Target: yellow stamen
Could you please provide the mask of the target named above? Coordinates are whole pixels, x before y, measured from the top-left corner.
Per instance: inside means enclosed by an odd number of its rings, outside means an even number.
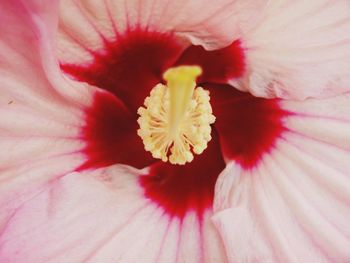
[[[145,99],[144,106],[137,109],[140,116],[138,120],[140,127],[137,134],[142,138],[146,150],[151,152],[154,158],[162,159],[164,162],[168,161],[173,164],[184,164],[193,160],[193,153],[200,154],[204,151],[208,143],[211,139],[211,129],[210,124],[215,123],[215,118],[212,114],[212,109],[210,104],[209,92],[200,87],[196,88],[196,79],[202,72],[201,68],[197,66],[181,66],[168,69],[162,77],[167,81],[167,85],[159,84],[155,86],[151,92],[150,96]]]

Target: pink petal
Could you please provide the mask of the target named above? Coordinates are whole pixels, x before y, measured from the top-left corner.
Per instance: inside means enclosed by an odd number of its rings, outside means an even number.
[[[118,36],[128,30],[140,29],[152,32],[173,33],[187,45],[189,41],[196,45],[201,45],[208,49],[213,49],[226,46],[239,37],[242,28],[251,28],[257,22],[255,18],[265,0],[250,0],[243,3],[241,1],[223,0],[216,1],[214,5],[210,0],[199,1],[195,0],[168,1],[154,0],[145,0],[141,1],[135,0],[103,0],[80,1],[62,0],[60,6],[60,23],[58,35],[59,59],[64,63],[89,63],[93,58],[91,51],[102,49],[106,39],[110,42],[118,38]]]
[[[221,244],[209,218],[210,214],[204,215],[205,223],[201,228],[195,214],[188,214],[181,223],[178,219],[171,219],[158,207],[143,197],[143,189],[138,185],[137,178],[141,172],[133,169],[121,166],[115,166],[109,168],[82,173],[73,173],[32,192],[14,200],[8,208],[13,214],[2,229],[0,237],[0,262],[46,262],[50,261],[59,262],[138,262],[141,258],[143,262],[181,262],[189,259],[193,262],[224,262]]]
[[[350,193],[350,179],[349,175],[350,167],[350,119],[348,115],[350,111],[350,94],[323,100],[310,99],[302,102],[284,101],[280,103],[283,108],[293,113],[285,118],[284,126],[288,129],[277,142],[270,154],[265,155],[259,166],[251,170],[244,170],[240,167],[232,163],[220,177],[216,187],[215,205],[216,213],[213,220],[223,239],[230,262],[299,262],[300,258],[308,262],[348,262],[350,258]]]
[[[54,0],[48,4],[41,1],[13,1],[3,0],[0,5],[0,101],[0,203],[3,203],[7,196],[18,192],[21,186],[25,186],[29,188],[72,170],[81,163],[83,157],[78,151],[82,146],[82,141],[75,140],[79,134],[79,129],[81,122],[80,117],[83,108],[89,103],[90,96],[82,86],[79,92],[66,92],[72,89],[73,84],[65,81],[60,73],[52,52],[52,37],[57,21],[55,14],[58,5]]]
[[[346,0],[295,1],[291,0],[271,1],[261,11],[261,22],[252,30],[243,31],[242,44],[246,49],[246,57],[247,71],[243,79],[231,82],[241,90],[247,90],[258,97],[273,97],[303,99],[309,97],[326,97],[348,91],[350,86],[350,51],[349,47],[350,41],[350,2]]]
[[[43,96],[48,95],[52,96],[53,92],[48,86],[47,79],[45,79],[43,65],[42,57],[47,50],[51,28],[48,26],[53,23],[47,23],[45,16],[51,14],[54,9],[55,4],[53,3],[53,7],[48,10],[47,5],[35,6],[36,1],[10,1],[6,0],[1,2],[0,19],[2,25],[0,31],[1,38],[0,47],[0,63],[2,91],[2,100],[8,90],[22,94],[25,97],[28,93]],[[26,86],[27,83],[32,85],[33,89],[29,90]]]

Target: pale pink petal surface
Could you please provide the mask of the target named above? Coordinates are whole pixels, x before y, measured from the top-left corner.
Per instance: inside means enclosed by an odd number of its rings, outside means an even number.
[[[106,41],[113,41],[126,31],[140,28],[158,32],[174,34],[183,41],[183,45],[187,46],[189,41],[196,45],[202,45],[208,49],[212,49],[228,45],[241,34],[242,28],[247,29],[253,27],[257,22],[255,18],[261,7],[267,0],[252,1],[220,0],[213,3],[207,0],[203,1],[193,0],[187,1],[183,0],[179,1],[143,0],[144,1],[133,0],[129,1],[99,0],[82,1],[62,0],[60,4],[60,24],[58,33],[59,59],[65,63],[87,63],[93,59],[91,52],[102,48]]]
[[[91,97],[105,93],[82,84],[74,83],[60,74],[51,53],[51,28],[46,27],[43,20],[39,19],[28,32],[37,31],[33,38],[39,38],[33,50],[29,50],[15,38],[16,46],[23,47],[23,52],[30,52],[39,62],[29,64],[25,76],[33,76],[40,85],[34,85],[32,79],[16,80],[17,75],[12,76],[11,81],[21,82],[24,93],[15,95],[10,92],[20,91],[7,84],[2,93],[10,98],[4,100],[4,107],[12,106],[11,110],[7,108],[1,127],[8,139],[1,144],[8,149],[20,148],[11,155],[6,151],[2,152],[3,163],[1,177],[4,190],[1,195],[1,244],[0,259],[5,262],[67,262],[67,256],[75,263],[89,258],[94,262],[116,261],[134,262],[141,257],[147,262],[162,261],[182,261],[193,258],[199,262],[208,261],[225,261],[225,255],[220,241],[209,219],[211,212],[203,214],[199,222],[197,213],[189,213],[180,218],[167,215],[158,205],[146,197],[137,177],[144,173],[128,172],[127,168],[112,173],[105,181],[103,169],[89,172],[68,174],[80,167],[85,158],[80,152],[85,143],[81,139],[81,128],[86,122],[87,107],[94,103]],[[20,10],[9,3],[8,8],[14,8],[11,18]],[[34,94],[37,87],[42,87],[43,93]],[[39,73],[32,74],[37,64],[40,69]],[[24,10],[23,15],[30,17],[30,10]],[[149,250],[141,250],[146,244],[150,246]],[[116,185],[111,185],[110,179],[114,182],[118,178]],[[145,229],[145,221],[149,222],[149,228]],[[153,240],[148,238],[156,232]],[[9,54],[12,59],[18,54]],[[144,256],[134,252],[139,250]],[[41,41],[42,36],[48,37]],[[119,252],[114,251],[119,246]],[[24,24],[21,20],[16,23]],[[93,238],[92,232],[97,233]],[[127,184],[122,183],[125,178]],[[130,248],[128,253],[125,248]],[[91,243],[85,241],[90,239]]]
[[[191,258],[191,262],[225,262],[225,255],[218,236],[207,214],[204,218],[201,225],[198,224],[197,215],[189,213],[183,220],[171,218],[160,208],[150,201],[144,198],[143,189],[137,184],[137,177],[144,172],[121,166],[114,166],[105,169],[101,169],[89,172],[68,174],[60,180],[53,182],[31,194],[31,198],[20,207],[3,230],[0,239],[0,257],[3,262],[137,262],[142,258],[142,262],[185,262]]]
[[[322,100],[308,100],[301,102],[285,101],[281,102],[281,107],[293,113],[284,119],[284,124],[287,129],[282,135],[271,152],[265,155],[260,164],[252,170],[244,170],[239,165],[231,163],[219,179],[216,188],[216,213],[213,219],[223,238],[230,262],[299,262],[301,258],[307,262],[346,262],[350,260],[350,223],[348,219],[350,215],[350,159],[349,155],[350,147],[350,96],[349,94]]]
[[[205,262],[300,262],[346,262],[350,260],[349,187],[350,140],[349,95],[324,100],[284,101],[259,99],[240,92],[225,84],[229,78],[241,89],[263,97],[284,97],[301,98],[333,94],[348,90],[348,34],[349,24],[348,1],[321,1],[308,3],[300,1],[219,1],[213,6],[210,1],[61,1],[59,17],[57,13],[58,3],[34,1],[2,1],[0,10],[1,32],[0,51],[0,191],[0,262],[141,262]],[[192,163],[182,168],[155,162],[143,149],[141,141],[136,135],[134,112],[154,85],[160,81],[159,75],[170,66],[198,63],[206,71],[201,82],[211,93],[214,112],[218,116],[208,149]],[[205,50],[228,46],[224,49],[211,52]],[[212,209],[215,182],[214,215]],[[276,46],[284,48],[275,54]]]
[[[246,90],[259,97],[274,97],[298,99],[303,99],[309,97],[325,97],[348,91],[350,86],[350,2],[346,0],[319,0],[315,1],[291,0],[284,0],[280,1],[269,1],[259,14],[260,22],[252,30],[243,30],[241,40],[245,49],[247,70],[243,79],[231,81],[236,87],[242,90]]]
[[[13,208],[20,204],[10,204],[16,195],[21,195],[24,187],[30,189],[73,170],[84,160],[79,153],[83,143],[77,139],[79,134],[78,128],[81,124],[82,111],[91,96],[86,93],[82,87],[79,100],[73,91],[67,97],[66,89],[72,89],[72,85],[65,81],[51,53],[51,46],[57,22],[55,14],[57,7],[56,2],[45,4],[38,1],[2,1],[0,12],[1,29],[0,56],[0,165],[0,203],[3,208],[0,214],[0,223],[5,222],[12,215],[6,210],[7,205]]]

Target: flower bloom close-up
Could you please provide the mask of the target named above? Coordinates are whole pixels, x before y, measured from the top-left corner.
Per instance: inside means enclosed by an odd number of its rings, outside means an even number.
[[[350,0],[147,0],[1,0],[0,8],[0,263],[71,263],[196,262],[222,263],[309,262],[350,262]]]

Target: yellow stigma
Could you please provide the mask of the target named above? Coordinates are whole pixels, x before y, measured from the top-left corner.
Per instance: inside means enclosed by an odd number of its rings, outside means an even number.
[[[180,67],[171,68],[166,71],[163,76],[167,83],[166,85],[160,84],[156,85],[152,90],[149,97],[145,99],[144,106],[137,109],[140,116],[138,120],[140,127],[137,134],[142,138],[146,150],[151,152],[153,157],[160,159],[165,162],[168,161],[173,164],[184,164],[193,160],[193,153],[200,154],[206,149],[208,143],[211,139],[211,129],[210,125],[215,122],[215,118],[212,113],[210,102],[209,92],[200,87],[196,87],[196,79],[202,72],[201,68],[197,66],[178,66]]]

